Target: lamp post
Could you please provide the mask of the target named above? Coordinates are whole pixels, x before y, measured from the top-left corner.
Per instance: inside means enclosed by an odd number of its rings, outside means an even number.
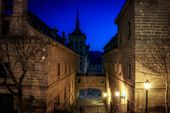
[[[119,102],[120,92],[119,91],[115,91],[115,95],[117,99],[117,103],[116,112],[119,112]]]
[[[146,91],[146,96],[145,109],[145,113],[148,113],[148,91],[151,87],[151,85],[149,81],[147,79],[144,83],[144,88]]]

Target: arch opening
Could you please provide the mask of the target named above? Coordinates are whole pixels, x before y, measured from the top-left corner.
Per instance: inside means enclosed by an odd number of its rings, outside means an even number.
[[[78,98],[81,99],[101,99],[102,97],[102,90],[94,88],[88,88],[84,89],[80,89],[79,91],[79,95]]]

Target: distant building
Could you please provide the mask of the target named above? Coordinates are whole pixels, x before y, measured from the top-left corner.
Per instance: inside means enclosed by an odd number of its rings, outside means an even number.
[[[80,55],[80,67],[79,72],[81,73],[83,73],[87,70],[85,69],[88,61],[88,57],[89,47],[90,46],[86,45],[86,35],[83,33],[82,32],[80,29],[79,20],[79,13],[77,13],[76,24],[75,28],[73,32],[69,34],[68,39],[69,37],[69,47],[74,51]]]
[[[105,72],[108,82],[107,87],[108,92],[111,92],[111,98],[110,102],[113,107],[119,111],[124,112],[135,111],[135,113],[142,113],[145,111],[146,97],[146,92],[144,88],[144,81],[149,80],[152,86],[148,93],[148,106],[149,112],[155,113],[158,112],[160,113],[163,112],[165,113],[164,109],[165,105],[165,86],[159,76],[155,76],[158,74],[153,74],[145,68],[138,62],[138,58],[146,54],[151,54],[146,52],[149,50],[148,46],[153,46],[153,40],[160,41],[166,38],[170,38],[170,7],[170,0],[127,0],[117,17],[115,22],[118,26],[118,33],[117,40],[110,44],[105,46],[105,53],[103,56],[104,60]],[[111,46],[114,43],[117,43],[117,47],[113,48],[110,50],[106,48]],[[154,63],[156,62],[148,58],[148,63]],[[170,46],[165,46],[170,49]],[[154,48],[152,51],[155,52]],[[165,42],[168,43],[170,44],[170,42]],[[170,96],[170,92],[168,95]],[[170,98],[168,101],[170,102]]]
[[[88,73],[91,74],[89,73],[94,74],[102,74],[103,72],[102,57],[102,55],[103,53],[99,51],[90,51],[88,57],[89,60],[89,64],[87,68],[87,73]]]
[[[0,40],[4,37],[9,36],[8,34],[11,34],[11,36],[23,34],[23,33],[27,35],[26,37],[35,37],[35,41],[39,36],[39,39],[43,39],[49,41],[48,45],[42,47],[42,51],[44,51],[42,55],[38,55],[30,59],[33,63],[29,69],[28,67],[28,71],[23,81],[23,94],[22,98],[23,102],[23,113],[52,113],[56,110],[60,109],[61,110],[65,109],[67,105],[68,106],[73,104],[75,100],[75,77],[79,63],[79,55],[74,52],[68,48],[64,44],[64,33],[63,37],[59,36],[56,29],[52,29],[49,27],[30,11],[27,8],[27,0],[0,0],[0,28],[2,28],[0,33]],[[2,65],[5,64],[11,65],[4,54],[0,54],[0,111],[4,113],[13,113],[18,111],[19,102],[17,96],[11,93],[3,83],[4,78],[4,74],[8,74],[4,70]],[[21,70],[19,65],[15,71],[19,74],[22,72],[17,70]],[[0,45],[2,48],[3,43],[0,41]],[[5,78],[9,81],[12,81],[10,78]],[[9,51],[10,53],[14,53],[16,51]],[[9,85],[14,85],[13,82]]]

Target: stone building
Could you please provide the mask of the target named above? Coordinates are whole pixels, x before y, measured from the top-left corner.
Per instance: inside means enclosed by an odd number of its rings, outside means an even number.
[[[42,47],[42,54],[38,54],[38,55],[30,58],[32,63],[31,67],[26,70],[28,70],[24,79],[22,87],[23,91],[23,97],[22,95],[23,103],[23,112],[28,113],[28,112],[37,113],[50,113],[54,112],[54,109],[63,109],[67,106],[73,104],[75,99],[75,77],[77,68],[79,68],[79,55],[74,52],[68,48],[64,45],[63,40],[56,32],[56,30],[50,28],[43,22],[31,12],[27,8],[27,0],[0,0],[1,15],[1,20],[0,24],[1,32],[0,39],[11,34],[10,36],[17,35],[18,36],[23,33],[26,35],[22,38],[31,37],[35,37],[35,39],[44,40],[49,42],[48,44]],[[7,64],[6,58],[2,55],[0,59],[0,111],[4,111],[6,113],[10,113],[17,112],[19,108],[18,98],[11,93],[3,84],[4,74],[3,63]],[[16,69],[17,74],[21,73],[20,68],[19,65]],[[3,45],[2,41],[0,44]],[[13,50],[9,52],[14,52]]]
[[[138,58],[146,54],[151,54],[146,52],[149,50],[148,46],[154,46],[154,41],[162,41],[162,39],[169,39],[170,29],[170,8],[169,10],[170,4],[170,0],[127,0],[125,4],[116,18],[115,22],[118,26],[118,35],[117,42],[118,46],[111,49],[103,55],[104,61],[106,74],[109,80],[108,86],[112,93],[112,99],[113,103],[117,102],[119,100],[118,104],[122,112],[131,109],[138,113],[144,112],[145,108],[145,96],[146,96],[143,84],[147,80],[149,80],[151,84],[151,89],[149,89],[148,98],[148,104],[149,112],[166,112],[163,110],[165,105],[164,99],[165,93],[165,86],[160,78],[156,74],[152,74],[138,62]],[[120,95],[116,94],[119,98],[116,100],[115,91],[119,91]],[[148,62],[155,63],[149,59],[148,58]],[[124,104],[126,106],[121,106]],[[168,48],[170,47],[166,45]]]
[[[68,37],[69,37],[69,47],[74,51],[80,55],[80,67],[79,71],[80,73],[84,73],[85,71],[86,61],[87,63],[88,57],[89,47],[90,46],[86,45],[86,35],[83,33],[82,32],[80,29],[79,18],[79,13],[77,13],[76,23],[75,30],[71,33],[70,33]]]

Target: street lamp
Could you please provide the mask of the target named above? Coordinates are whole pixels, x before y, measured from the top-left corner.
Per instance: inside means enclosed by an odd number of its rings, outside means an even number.
[[[116,91],[115,94],[116,97],[119,97],[120,95],[119,91]]]
[[[119,104],[120,92],[119,91],[115,91],[115,95],[117,99],[117,103],[116,112],[119,112]]]
[[[145,109],[145,113],[148,113],[148,91],[151,87],[151,85],[149,81],[147,79],[144,83],[144,88],[146,91],[146,96]]]
[[[108,95],[106,92],[103,92],[103,96],[105,99]]]

